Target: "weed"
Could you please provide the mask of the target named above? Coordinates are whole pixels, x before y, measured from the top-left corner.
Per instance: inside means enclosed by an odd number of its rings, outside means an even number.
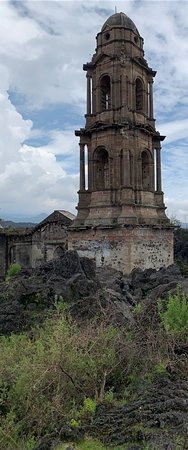
[[[114,395],[113,388],[112,388],[107,391],[106,392],[104,396],[104,400],[110,403],[112,403],[114,399]]]
[[[167,333],[171,334],[175,336],[181,333],[185,335],[188,339],[188,295],[184,293],[179,290],[176,295],[169,295],[168,299],[166,311],[161,311],[161,303],[159,303],[159,313],[164,327]]]
[[[141,304],[139,303],[135,305],[134,309],[134,313],[136,314],[140,314],[141,310]]]
[[[17,275],[21,270],[21,267],[19,263],[12,263],[9,267],[7,271],[6,280],[8,280],[13,277]]]

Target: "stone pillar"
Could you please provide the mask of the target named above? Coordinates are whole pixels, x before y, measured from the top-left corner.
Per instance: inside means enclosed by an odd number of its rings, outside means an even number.
[[[138,157],[137,162],[137,166],[136,170],[137,174],[137,188],[139,189],[143,189],[142,176],[142,158],[140,157]]]
[[[88,74],[87,76],[87,115],[90,115],[91,113],[91,78]]]
[[[136,87],[135,82],[131,82],[129,87],[131,92],[131,106],[130,104],[131,109],[135,110],[136,108],[136,100],[135,91]]]
[[[123,173],[124,177],[124,186],[130,186],[130,154],[129,150],[125,150],[127,151],[124,151],[124,155],[123,159],[124,169]]]
[[[92,114],[95,114],[96,112],[96,77],[95,72],[92,76],[92,90],[91,88],[92,94],[92,106],[91,111],[92,109]]]
[[[134,189],[135,184],[134,173],[134,159],[132,154],[130,151],[130,184]]]
[[[157,192],[161,192],[162,188],[161,187],[161,149],[160,144],[161,143],[157,144],[156,149],[156,165],[157,181]]]
[[[149,81],[149,115],[150,119],[153,119],[154,115],[153,108],[153,80]]]
[[[146,107],[147,113],[147,117],[150,117],[150,104],[149,106],[150,98],[150,86],[148,82],[147,83],[146,94],[147,108]]]
[[[80,143],[79,146],[80,144],[80,191],[84,191],[85,189],[85,154],[84,150],[85,144]]]
[[[126,75],[123,73],[121,77],[121,97],[122,103],[120,104],[125,105],[127,104],[127,98],[126,83]]]
[[[153,160],[151,164],[151,175],[150,173],[151,181],[151,188],[154,192],[155,190],[155,166],[154,153],[154,149],[153,151]]]
[[[93,162],[91,152],[91,145],[89,144],[87,145],[88,149],[88,190],[91,191],[92,191],[93,185]]]

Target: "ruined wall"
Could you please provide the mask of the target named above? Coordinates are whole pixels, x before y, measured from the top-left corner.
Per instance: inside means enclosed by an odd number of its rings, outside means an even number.
[[[159,269],[160,267],[172,265],[173,261],[173,231],[169,228],[161,228],[145,226],[131,226],[122,228],[115,227],[111,228],[100,228],[94,229],[73,231],[69,230],[69,249],[77,250],[80,256],[86,256],[95,260],[98,267],[103,266],[108,266],[121,271],[125,274],[129,274],[134,268],[138,268],[142,269],[151,268]]]
[[[50,221],[38,225],[32,230],[24,234],[14,233],[10,235],[5,232],[0,237],[0,276],[4,276],[9,265],[13,263],[19,263],[22,269],[29,269],[37,267],[41,264],[55,258],[59,255],[68,247],[67,236],[67,226],[65,226],[63,221],[56,222]]]
[[[43,262],[52,260],[61,249],[67,248],[68,245],[67,240],[67,228],[61,222],[57,223],[50,222],[40,226],[33,234],[32,237],[32,267],[34,268],[38,266]]]
[[[31,268],[32,260],[32,247],[31,242],[27,242],[23,241],[24,242],[11,240],[8,244],[8,250],[9,248],[8,255],[8,265],[12,264],[13,263],[19,263],[22,268]]]
[[[1,229],[0,234],[0,277],[5,275],[7,268],[7,252],[8,254],[7,245],[7,237],[5,233]]]

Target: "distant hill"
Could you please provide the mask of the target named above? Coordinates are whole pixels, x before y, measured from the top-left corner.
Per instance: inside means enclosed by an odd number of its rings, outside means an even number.
[[[43,213],[40,214],[35,216],[27,216],[15,217],[11,215],[11,214],[4,217],[0,223],[0,225],[4,228],[6,228],[11,227],[16,229],[25,228],[32,228],[36,225],[44,220],[48,215],[49,214]]]
[[[28,222],[16,222],[9,220],[2,220],[0,223],[0,225],[4,228],[9,228],[9,227],[17,229],[24,228],[32,228],[38,223]]]
[[[2,218],[4,222],[9,222],[9,221],[17,223],[30,223],[35,224],[39,223],[47,217],[49,215],[46,213],[42,213],[35,216],[14,216],[14,215],[10,213],[11,214],[5,214]]]

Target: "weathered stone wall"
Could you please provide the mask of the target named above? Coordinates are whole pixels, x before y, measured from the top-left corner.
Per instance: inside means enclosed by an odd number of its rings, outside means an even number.
[[[49,222],[40,227],[33,233],[32,240],[32,267],[34,268],[38,266],[45,261],[49,261],[55,258],[56,253],[61,250],[68,247],[67,236],[67,228],[61,222],[57,223]]]
[[[153,268],[158,269],[164,266],[170,266],[173,262],[173,231],[169,228],[161,228],[145,226],[130,226],[120,228],[116,227],[110,228],[84,229],[69,231],[69,249],[77,250],[80,256],[86,256],[95,260],[98,267],[103,266],[109,266],[121,271],[125,274],[129,274],[134,268],[142,268],[140,269]]]
[[[21,240],[21,236],[20,238],[17,238],[14,242],[14,239],[8,239],[8,265],[12,264],[13,263],[19,263],[22,268],[31,268],[32,266],[32,245],[30,240],[29,242],[25,241],[25,239]]]
[[[0,276],[5,276],[8,266],[13,263],[19,263],[22,269],[31,269],[39,266],[45,262],[52,260],[61,255],[68,246],[68,227],[72,222],[72,220],[63,216],[60,212],[56,211],[44,221],[29,231],[16,231],[11,233],[6,230],[2,230],[0,234]]]
[[[0,278],[2,275],[3,277],[6,272],[7,268],[7,252],[8,254],[7,247],[7,238],[6,234],[2,231],[1,233],[0,231]]]

